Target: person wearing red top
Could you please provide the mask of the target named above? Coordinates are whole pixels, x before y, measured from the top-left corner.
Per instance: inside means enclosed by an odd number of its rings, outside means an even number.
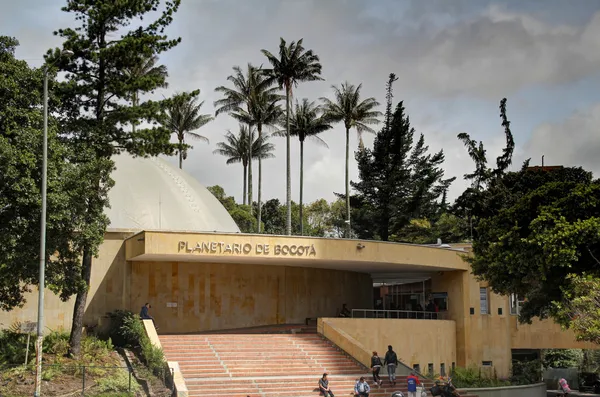
[[[417,386],[421,385],[420,381],[413,371],[407,378],[407,381],[408,397],[417,397]]]

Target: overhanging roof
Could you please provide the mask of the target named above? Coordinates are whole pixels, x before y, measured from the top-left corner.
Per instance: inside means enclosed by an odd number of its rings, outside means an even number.
[[[434,272],[461,270],[468,270],[468,265],[462,258],[464,251],[437,247],[362,240],[244,234],[208,233],[157,231],[144,231],[129,238],[126,243],[126,256],[129,261],[259,264],[344,270],[372,274],[375,279],[419,279],[426,278]]]

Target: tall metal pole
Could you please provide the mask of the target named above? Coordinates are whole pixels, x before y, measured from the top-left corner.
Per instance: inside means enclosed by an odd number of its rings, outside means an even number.
[[[42,171],[42,184],[41,188],[42,198],[42,203],[40,229],[40,251],[39,274],[39,288],[37,330],[36,351],[36,376],[34,397],[41,397],[42,361],[42,350],[44,322],[44,304],[45,278],[46,224],[47,181],[47,139],[48,117],[48,67],[44,66],[43,72],[44,76],[43,87],[43,148]]]

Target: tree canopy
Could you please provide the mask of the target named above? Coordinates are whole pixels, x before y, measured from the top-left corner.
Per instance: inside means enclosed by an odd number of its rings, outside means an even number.
[[[411,126],[402,102],[398,103],[392,114],[392,86],[396,78],[391,73],[387,86],[387,102],[384,127],[376,134],[373,149],[366,148],[356,153],[360,180],[351,184],[357,192],[355,198],[359,211],[355,213],[354,229],[360,238],[375,238],[387,241],[397,234],[415,218],[433,218],[438,215],[439,200],[455,178],[445,179],[442,167],[444,156],[442,151],[431,154],[422,133],[415,142],[415,130]]]
[[[143,96],[165,85],[166,72],[143,75],[126,73],[139,66],[141,59],[152,58],[174,47],[180,42],[180,38],[170,39],[165,32],[180,4],[180,0],[126,0],[117,2],[110,0],[69,0],[63,10],[74,15],[74,26],[58,30],[55,34],[63,40],[62,47],[48,52],[47,61],[55,64],[65,73],[65,81],[58,86],[56,91],[61,100],[61,107],[58,111],[60,124],[60,133],[73,152],[71,162],[85,172],[87,186],[78,186],[77,192],[80,198],[75,207],[85,216],[72,243],[83,259],[80,269],[74,268],[73,272],[79,276],[78,286],[70,339],[71,353],[79,355],[83,316],[91,274],[92,259],[103,239],[108,221],[103,211],[108,204],[108,193],[113,183],[110,176],[114,166],[111,157],[124,151],[142,156],[174,153],[175,146],[170,143],[170,131],[160,125],[162,104],[156,101],[142,100]],[[60,56],[63,50],[73,51],[73,55],[69,60]],[[136,101],[130,102],[135,92]]]
[[[38,283],[41,208],[42,144],[42,104],[43,70],[30,68],[25,61],[17,60],[14,55],[18,43],[16,39],[0,35],[0,310],[9,310],[24,303],[24,293]],[[50,258],[46,274],[47,286],[66,299],[75,292],[79,286],[73,276],[72,269],[78,269],[79,255],[71,244],[82,221],[82,214],[77,206],[79,189],[86,186],[82,178],[81,169],[66,161],[73,154],[58,140],[56,120],[50,117],[48,135],[48,174],[46,258]],[[55,110],[58,104],[56,97],[50,97],[50,111]],[[50,70],[49,87],[55,87],[54,74]]]
[[[592,174],[578,167],[529,167],[528,160],[519,172],[490,172],[486,187],[470,198],[474,216],[477,220],[476,232],[473,244],[473,256],[468,259],[476,276],[489,282],[490,287],[496,292],[504,295],[517,294],[523,302],[520,308],[520,321],[529,322],[535,317],[542,318],[552,317],[564,326],[574,326],[579,335],[587,340],[594,340],[594,336],[586,335],[583,328],[577,328],[577,324],[590,318],[582,315],[583,304],[591,301],[582,298],[584,292],[594,291],[595,278],[600,276],[600,233],[600,184],[592,179]],[[581,278],[583,274],[590,278]]]

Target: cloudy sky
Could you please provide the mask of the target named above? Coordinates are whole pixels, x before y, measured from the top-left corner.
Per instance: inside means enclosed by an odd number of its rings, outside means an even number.
[[[600,173],[600,0],[497,1],[470,0],[184,0],[169,33],[183,38],[182,44],[160,58],[168,66],[170,87],[163,93],[201,88],[206,113],[213,113],[214,87],[225,84],[232,66],[265,63],[261,48],[276,52],[280,36],[290,41],[304,38],[304,44],[321,57],[325,81],[301,84],[294,97],[314,99],[331,94],[331,85],[347,80],[355,84],[363,83],[363,96],[373,96],[384,103],[386,79],[390,72],[396,73],[395,99],[404,101],[413,127],[424,134],[431,148],[445,150],[447,175],[460,177],[451,188],[451,196],[455,197],[466,187],[461,177],[474,167],[455,135],[464,131],[485,142],[489,155],[495,158],[504,144],[498,109],[501,98],[508,97],[508,113],[516,143],[515,168],[526,158],[539,165],[544,154],[546,164],[580,165]],[[72,24],[72,16],[59,10],[66,0],[0,0],[0,34],[16,36],[22,44],[16,55],[38,66],[46,49],[61,44],[52,31]],[[320,198],[333,199],[333,192],[344,191],[344,129],[338,124],[335,129],[322,135],[330,149],[308,143],[305,148],[305,202]],[[196,143],[183,167],[206,186],[218,184],[241,201],[242,174],[241,165],[225,165],[225,158],[211,154],[227,129],[237,129],[237,124],[225,114],[198,131],[210,139],[210,144]],[[285,140],[276,138],[276,159],[264,161],[264,198],[285,198]],[[293,198],[297,200],[299,167],[298,144],[293,142],[292,160]],[[357,179],[356,163],[351,161],[351,179]],[[356,134],[352,133],[352,147],[357,148]],[[366,137],[365,144],[372,145],[372,137]]]

